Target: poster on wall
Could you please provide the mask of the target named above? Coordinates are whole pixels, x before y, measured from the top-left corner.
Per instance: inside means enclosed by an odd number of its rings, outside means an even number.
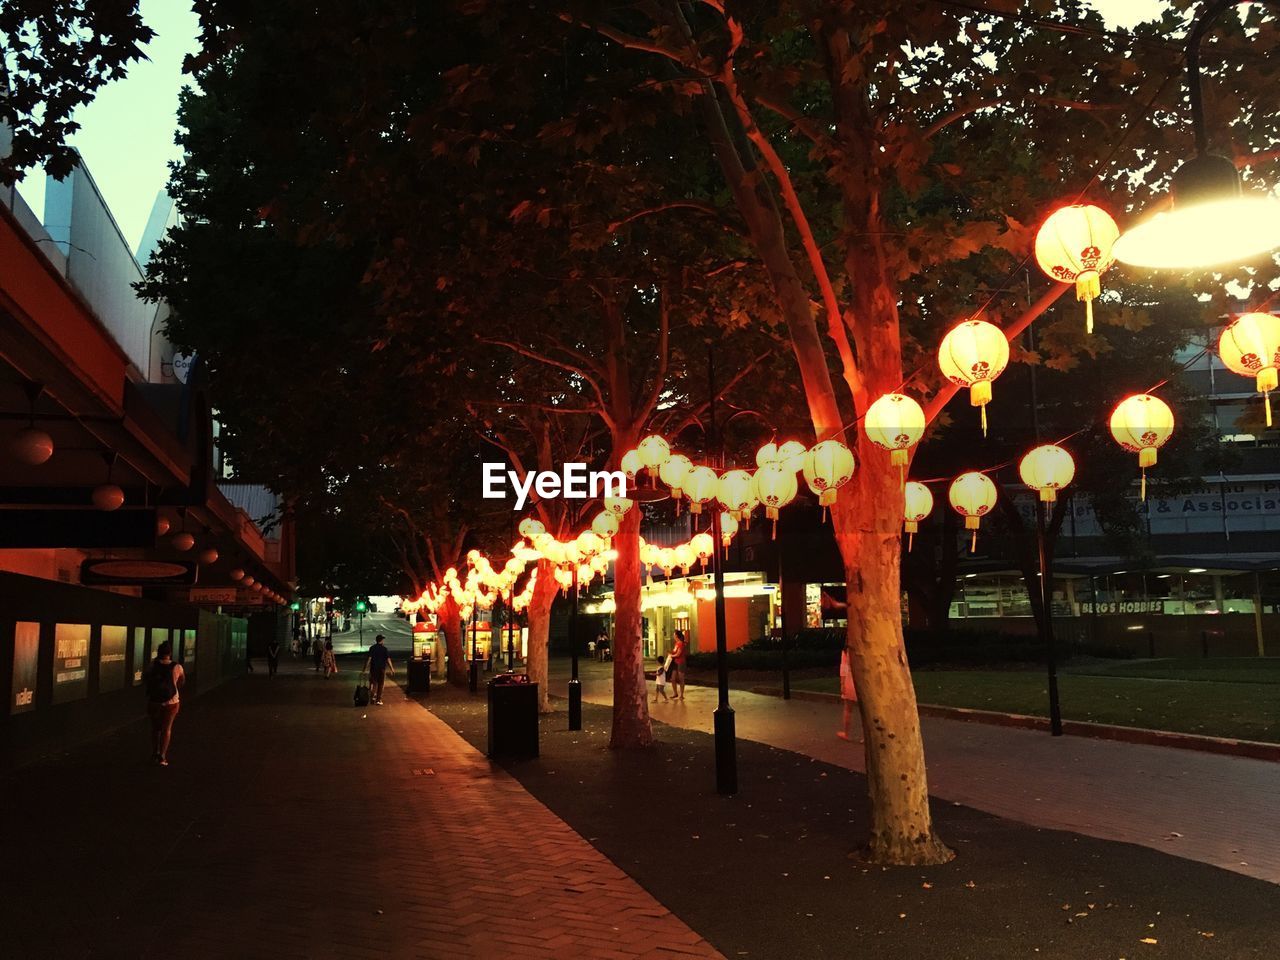
[[[146,650],[147,628],[141,627],[133,627],[133,636],[132,685],[141,684],[146,663]]]
[[[127,627],[105,625],[101,627],[99,683],[98,688],[99,692],[121,689],[125,686]]]
[[[35,691],[37,684],[40,623],[20,621],[15,624],[14,641],[14,654],[10,708],[12,715],[35,710]]]
[[[181,662],[186,665],[194,664],[196,659],[196,630],[192,629],[182,630],[182,655]]]
[[[58,623],[55,627],[53,692],[52,701],[56,704],[86,697],[88,688],[87,680],[90,637],[90,624],[68,624]]]

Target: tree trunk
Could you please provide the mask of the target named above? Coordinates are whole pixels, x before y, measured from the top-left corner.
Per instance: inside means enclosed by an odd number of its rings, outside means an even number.
[[[554,575],[554,566],[546,560],[539,560],[537,566],[537,577],[527,610],[529,627],[527,671],[531,681],[539,685],[539,713],[551,713],[548,650],[548,644],[551,610],[558,587]]]
[[[896,529],[887,529],[894,512],[874,510],[873,503],[890,503],[893,497],[901,498],[895,471],[869,471],[855,492],[845,488],[831,513],[846,572],[848,611],[848,648],[865,738],[865,759],[872,820],[867,855],[871,862],[918,865],[948,862],[954,855],[933,832],[919,718],[902,635],[899,588],[900,540]],[[874,488],[888,488],[876,500],[868,496]]]
[[[639,555],[640,506],[637,502],[621,520],[618,534],[612,540],[618,554],[615,564],[615,632],[613,640],[613,718],[610,748],[650,747],[654,742],[649,714],[643,655],[641,623],[641,591],[642,579]]]
[[[455,601],[449,596],[439,610],[441,626],[446,638],[447,672],[447,681],[455,685],[464,687],[468,682],[468,668],[463,647],[460,611]]]

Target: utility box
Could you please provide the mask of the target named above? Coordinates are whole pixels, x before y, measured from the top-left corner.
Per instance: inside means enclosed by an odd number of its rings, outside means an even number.
[[[487,686],[488,716],[488,756],[492,759],[535,759],[539,754],[538,684],[530,682],[528,674],[503,673],[491,680]]]

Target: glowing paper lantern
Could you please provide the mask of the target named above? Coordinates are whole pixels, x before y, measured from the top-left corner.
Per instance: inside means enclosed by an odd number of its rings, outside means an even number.
[[[971,552],[976,551],[976,539],[981,517],[991,511],[997,500],[997,491],[995,485],[989,477],[979,472],[967,472],[954,479],[949,490],[949,499],[952,506],[956,511],[965,517],[965,529],[972,531]]]
[[[690,546],[698,557],[700,565],[711,556],[715,548],[714,541],[711,535],[705,532],[701,532],[694,535],[689,542]]]
[[[527,539],[532,540],[539,535],[545,533],[545,527],[543,523],[536,519],[531,517],[526,517],[519,522],[518,529],[521,536]]]
[[[171,543],[174,548],[181,552],[185,552],[193,548],[195,544],[195,539],[192,534],[185,532],[180,532],[171,538]]]
[[[689,458],[681,454],[671,454],[659,469],[660,478],[670,488],[672,498],[676,500],[678,504],[682,496],[683,484],[686,476],[693,466]]]
[[[1113,247],[1119,236],[1119,228],[1107,212],[1096,206],[1076,204],[1058,209],[1041,226],[1035,241],[1035,256],[1041,268],[1050,278],[1063,283],[1075,283],[1077,300],[1086,304],[1086,332],[1092,334],[1093,326],[1092,300],[1101,294],[1100,275],[1114,263]]]
[[[110,512],[122,506],[125,500],[124,491],[118,485],[109,483],[97,486],[92,493],[92,502],[99,511]]]
[[[1269,393],[1277,388],[1280,363],[1280,318],[1270,314],[1254,312],[1244,314],[1223,330],[1219,342],[1219,355],[1224,365],[1237,374],[1255,377],[1258,391],[1264,395],[1265,421],[1268,428],[1273,424]]]
[[[243,580],[245,576],[245,573],[243,569],[238,567],[231,570],[228,575],[233,582],[237,582]]]
[[[633,501],[627,498],[607,497],[603,500],[604,509],[608,512],[619,518],[623,517],[633,506]]]
[[[619,525],[617,516],[606,511],[599,514],[592,520],[592,531],[604,540],[606,550],[612,538],[618,533]]]
[[[979,320],[969,320],[959,324],[946,334],[940,346],[938,355],[940,370],[951,382],[969,388],[971,405],[980,407],[983,433],[987,431],[986,406],[992,398],[992,382],[1004,371],[1009,359],[1009,344],[1003,332],[992,324]]]
[[[695,550],[689,543],[677,545],[673,550],[673,553],[677,566],[683,569],[686,575],[689,573],[697,557]]]
[[[591,531],[584,531],[578,535],[575,542],[578,551],[582,556],[589,557],[598,553],[604,549],[604,541],[595,533]]]
[[[655,483],[660,468],[671,456],[670,444],[663,438],[655,434],[648,436],[641,440],[637,448],[641,463],[647,468]]]
[[[818,495],[818,503],[825,508],[835,503],[837,498],[837,491],[851,480],[855,469],[854,455],[846,445],[836,440],[827,440],[817,444],[809,450],[803,466],[803,473],[810,490]]]
[[[1053,502],[1056,498],[1056,491],[1065,488],[1073,479],[1075,471],[1075,463],[1070,453],[1062,447],[1052,444],[1046,444],[1037,447],[1027,453],[1019,463],[1019,472],[1024,484],[1038,491],[1040,500],[1046,502]]]
[[[932,493],[925,484],[914,481],[908,481],[904,487],[904,529],[908,536],[908,549],[912,549],[914,533],[918,531],[918,524],[932,512],[934,501]]]
[[[219,557],[219,551],[213,548],[207,548],[198,553],[198,559],[201,564],[208,565],[215,563]]]
[[[758,501],[752,487],[752,475],[745,470],[733,469],[725,472],[719,479],[717,490],[717,498],[724,509],[739,519],[757,505]]]
[[[1138,453],[1142,475],[1140,497],[1145,500],[1147,468],[1157,464],[1157,449],[1164,445],[1172,434],[1175,422],[1172,410],[1161,399],[1149,394],[1137,394],[1124,399],[1113,411],[1110,418],[1110,429],[1114,439],[1125,449]]]
[[[54,451],[54,442],[49,434],[33,426],[28,426],[18,431],[11,440],[10,448],[12,455],[21,462],[30,466],[40,466],[50,459]]]
[[[798,441],[793,440],[785,442],[778,447],[777,458],[777,463],[785,469],[789,469],[794,473],[799,473],[803,468],[805,458],[808,452],[806,445]]]
[[[890,463],[904,472],[908,461],[908,450],[922,438],[926,423],[924,411],[914,399],[900,393],[890,393],[879,397],[867,410],[863,420],[863,427],[868,439],[878,446],[890,451]]]
[[[727,513],[722,512],[720,516],[720,530],[722,545],[725,550],[727,556],[727,550],[733,537],[737,534],[739,527],[738,520]]]
[[[701,514],[702,505],[714,499],[718,493],[719,477],[712,468],[705,466],[695,466],[686,474],[684,492],[686,497],[690,500],[690,512],[694,514]]]
[[[776,463],[778,459],[778,447],[776,443],[770,441],[761,446],[755,456],[757,467],[762,467]]]
[[[622,457],[620,463],[620,468],[627,477],[633,480],[644,466],[640,453],[637,449],[632,449],[625,452]]]

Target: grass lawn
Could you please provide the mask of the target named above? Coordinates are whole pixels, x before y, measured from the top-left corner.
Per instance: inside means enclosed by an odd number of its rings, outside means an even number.
[[[1063,716],[1067,719],[1280,743],[1280,661],[1178,660],[1083,664],[1059,674],[1059,685]],[[1041,670],[920,670],[912,673],[920,703],[991,710],[1039,716],[1047,716],[1047,679]],[[796,681],[796,688],[838,692],[837,677]]]

